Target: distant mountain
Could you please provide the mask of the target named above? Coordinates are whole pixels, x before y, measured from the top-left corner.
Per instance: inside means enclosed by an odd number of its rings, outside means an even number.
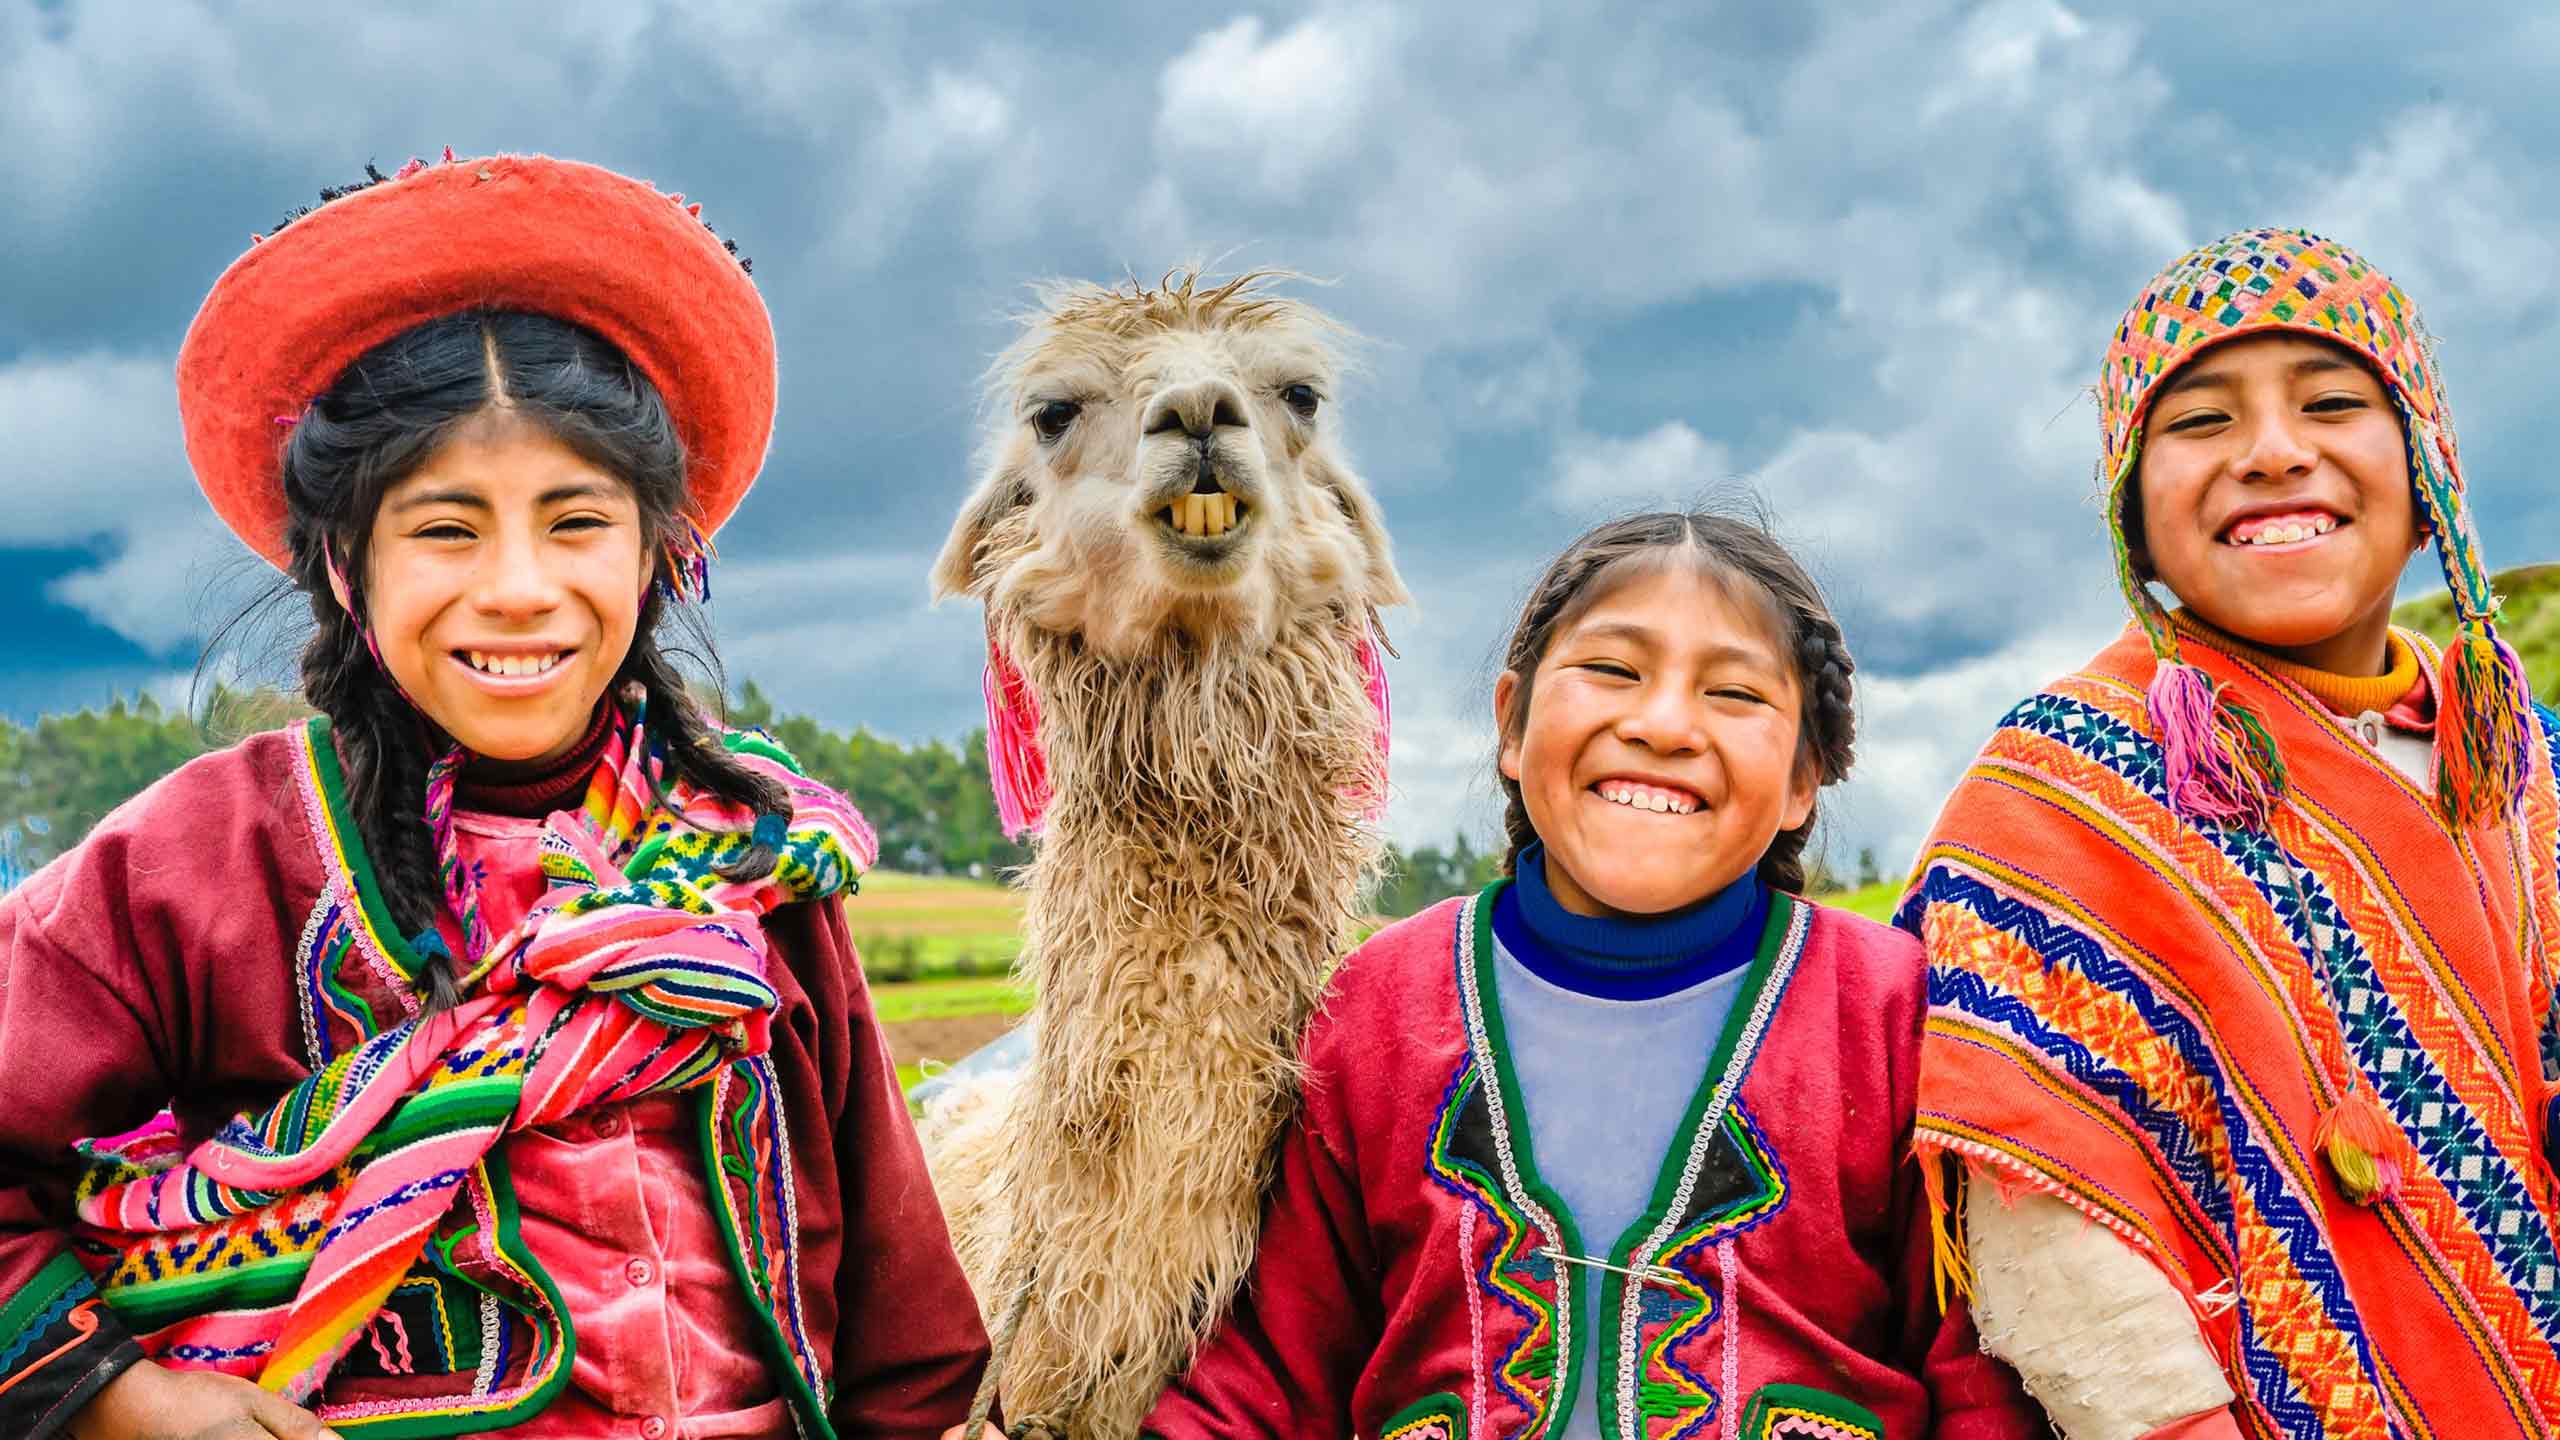
[[[2503,602],[2502,636],[2518,651],[2538,697],[2548,704],[2560,707],[2560,563],[2543,563],[2514,568],[2494,575],[2492,584]],[[2440,590],[2395,608],[2394,622],[2420,631],[2442,643],[2449,641],[2454,629],[2451,599]]]

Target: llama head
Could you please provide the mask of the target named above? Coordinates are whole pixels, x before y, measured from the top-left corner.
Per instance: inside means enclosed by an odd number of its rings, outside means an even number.
[[[968,594],[1044,630],[1075,635],[1099,654],[1134,657],[1179,631],[1205,647],[1257,646],[1295,618],[1319,611],[1362,615],[1407,600],[1374,499],[1342,453],[1335,414],[1348,332],[1312,306],[1270,291],[1280,275],[1264,271],[1213,284],[1191,270],[1149,286],[1052,285],[992,369],[983,470],[934,567],[936,595]]]

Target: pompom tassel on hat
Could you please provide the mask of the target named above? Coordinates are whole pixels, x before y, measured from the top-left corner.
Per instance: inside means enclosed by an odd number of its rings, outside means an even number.
[[[2160,663],[2148,688],[2145,700],[2150,724],[2162,747],[2170,806],[2184,817],[2224,825],[2263,825],[2284,786],[2284,769],[2275,745],[2259,719],[2197,666],[2171,659]]]
[[[2438,797],[2448,819],[2463,829],[2501,820],[2517,805],[2530,769],[2531,690],[2519,656],[2483,622],[2467,622],[2443,656],[2437,717]]]
[[[2314,1144],[2323,1154],[2343,1195],[2353,1203],[2370,1207],[2398,1198],[2405,1172],[2404,1155],[2407,1140],[2369,1085],[2358,1077],[2336,1104],[2326,1112],[2314,1134]]]

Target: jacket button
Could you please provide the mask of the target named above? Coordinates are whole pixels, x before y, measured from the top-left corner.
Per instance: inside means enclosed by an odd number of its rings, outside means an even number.
[[[626,1266],[626,1278],[633,1287],[643,1287],[650,1284],[655,1274],[655,1269],[647,1259],[633,1258]]]
[[[644,1440],[660,1440],[667,1432],[667,1423],[662,1417],[650,1416],[641,1424],[639,1432]]]

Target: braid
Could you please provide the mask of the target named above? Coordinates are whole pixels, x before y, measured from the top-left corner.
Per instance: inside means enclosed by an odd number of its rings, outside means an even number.
[[[616,690],[626,681],[637,682],[645,693],[649,727],[664,740],[669,780],[683,779],[750,811],[757,819],[755,834],[763,836],[792,817],[791,799],[777,782],[746,767],[729,752],[715,723],[695,704],[693,696],[653,633],[665,607],[663,599],[654,594],[642,609],[635,641],[617,679]],[[718,871],[726,879],[746,883],[771,874],[779,858],[779,848],[760,837],[735,861]]]
[[[1794,639],[1793,652],[1801,694],[1798,764],[1809,769],[1817,786],[1827,786],[1845,778],[1854,760],[1855,720],[1853,679],[1855,664],[1837,624],[1816,594],[1808,592],[1786,608]],[[1801,825],[1779,833],[1762,859],[1757,872],[1763,883],[1775,889],[1801,894],[1808,881],[1802,859],[1818,820],[1818,803]]]
[[[430,763],[423,720],[382,677],[356,623],[321,587],[312,594],[316,629],[302,659],[303,689],[313,706],[328,716],[348,789],[349,808],[362,845],[376,873],[378,892],[401,936],[417,937],[434,931],[444,891],[432,835],[422,814],[426,773]],[[425,954],[430,1009],[447,1008],[459,998],[451,959],[437,946]]]

